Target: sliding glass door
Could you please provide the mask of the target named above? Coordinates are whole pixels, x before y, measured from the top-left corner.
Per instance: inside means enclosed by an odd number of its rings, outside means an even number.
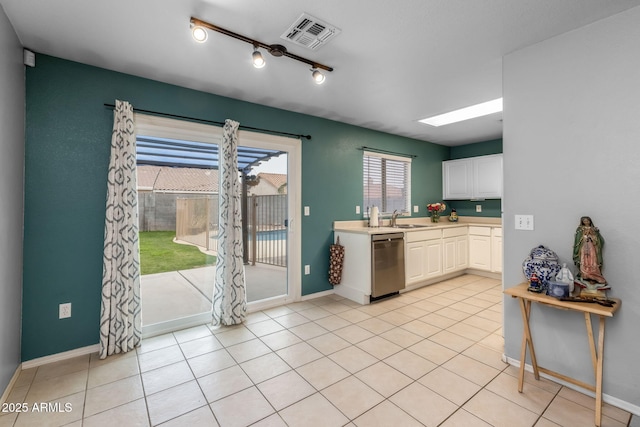
[[[138,146],[138,187],[141,247],[141,279],[143,335],[150,336],[209,322],[211,318],[211,305],[217,250],[218,192],[217,146],[222,131],[218,127],[170,119],[136,115]],[[243,238],[248,307],[251,311],[292,301],[300,297],[299,276],[300,255],[299,214],[295,209],[300,199],[299,173],[300,140],[251,132],[239,131],[238,172],[243,187]]]
[[[240,143],[246,148],[275,150],[280,154],[251,168],[248,188],[246,232],[250,234],[247,240],[249,248],[244,248],[250,257],[245,264],[245,269],[249,309],[253,310],[292,301],[300,296],[299,277],[300,256],[299,213],[296,208],[300,199],[300,140],[240,131]]]

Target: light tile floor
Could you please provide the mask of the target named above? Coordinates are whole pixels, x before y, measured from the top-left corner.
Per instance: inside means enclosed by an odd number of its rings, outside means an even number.
[[[547,380],[536,381],[529,373],[523,394],[517,392],[517,369],[500,362],[504,344],[501,334],[501,287],[498,281],[468,274],[364,307],[334,295],[249,314],[246,324],[218,329],[201,326],[145,340],[137,351],[101,360],[94,354],[22,371],[7,403],[26,404],[29,412],[0,415],[0,426],[241,426],[492,426],[581,427],[593,425],[594,399]],[[631,414],[605,404],[603,427],[628,426]],[[34,403],[51,402],[43,412],[33,412]]]

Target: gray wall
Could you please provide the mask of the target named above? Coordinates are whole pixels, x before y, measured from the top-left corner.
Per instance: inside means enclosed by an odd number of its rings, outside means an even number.
[[[2,394],[20,363],[20,342],[22,291],[23,193],[25,96],[24,69],[22,62],[22,47],[1,6],[0,7],[0,232],[0,395]]]
[[[532,247],[543,244],[557,252],[561,259],[574,269],[571,256],[574,233],[581,215],[590,215],[605,239],[603,274],[613,287],[610,295],[622,299],[622,307],[613,319],[607,320],[606,349],[604,363],[604,393],[636,412],[640,409],[640,344],[638,330],[640,323],[640,287],[637,276],[638,234],[635,229],[635,216],[640,209],[640,6],[625,12],[507,55],[504,59],[504,226],[504,287],[508,288],[525,280],[520,265]],[[593,384],[593,374],[583,317],[574,313],[536,306],[532,313],[532,325],[537,357],[541,365]],[[518,360],[522,333],[521,317],[516,301],[505,298],[505,349],[507,356]],[[535,231],[518,231],[514,229],[514,214],[533,214]]]

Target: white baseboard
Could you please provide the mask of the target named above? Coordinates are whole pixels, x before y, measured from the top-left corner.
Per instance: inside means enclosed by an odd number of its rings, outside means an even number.
[[[12,377],[0,398],[0,405],[1,405],[5,402],[9,395],[13,387],[17,380],[22,369],[22,365],[20,363],[16,369],[13,376]]]
[[[257,301],[251,302],[247,304],[247,314],[248,314],[281,306],[291,303],[296,302],[296,298],[292,297],[282,296],[273,297],[264,299]]]
[[[491,272],[475,269],[469,268],[464,271],[464,274],[470,274],[477,275],[483,277],[499,280],[502,280],[502,273],[498,272]]]
[[[640,416],[640,406],[628,402],[607,394],[603,393],[602,397],[604,402],[628,412],[636,416]],[[547,374],[540,372],[540,376],[589,396],[595,397],[595,393],[591,391]],[[511,365],[520,368],[520,361],[509,357],[503,354],[502,359],[505,362]],[[532,373],[534,368],[529,364],[525,364],[525,370]]]
[[[100,347],[98,343],[94,345],[88,346],[43,357],[38,358],[23,362],[22,367],[23,370],[44,365],[47,364],[69,359],[76,357],[99,352]]]
[[[304,301],[321,297],[331,295],[335,293],[333,289],[329,290],[305,295],[301,297],[301,301]]]

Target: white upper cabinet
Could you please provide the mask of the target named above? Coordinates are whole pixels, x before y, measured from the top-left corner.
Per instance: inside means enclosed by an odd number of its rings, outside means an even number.
[[[458,160],[446,161],[442,162],[443,170],[443,199],[468,199],[472,198],[473,188],[472,189],[473,171],[473,164],[471,159],[462,159]]]
[[[493,199],[500,199],[502,196],[502,183],[503,179],[502,168],[502,154],[481,156],[442,162],[443,170],[443,199],[450,200]]]
[[[473,158],[474,163],[473,174],[473,198],[486,199],[498,199],[502,197],[503,172],[502,163],[502,154],[497,155],[483,156]]]

